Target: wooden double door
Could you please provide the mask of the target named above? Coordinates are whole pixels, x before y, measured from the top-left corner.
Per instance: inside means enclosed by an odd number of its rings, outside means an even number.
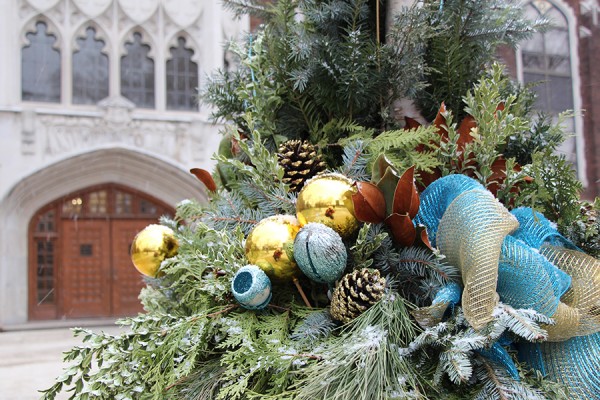
[[[138,296],[144,284],[143,276],[133,266],[130,256],[130,248],[135,235],[148,225],[157,223],[160,215],[173,215],[174,211],[171,207],[144,193],[116,184],[106,184],[87,188],[58,199],[39,210],[30,222],[29,271],[29,316],[30,320],[111,317],[134,315],[142,309]]]
[[[134,314],[142,310],[138,296],[143,284],[142,275],[133,267],[129,253],[132,241],[136,234],[146,226],[157,221],[151,220],[66,220],[62,222],[62,247],[61,284],[62,294],[61,317],[72,318],[122,316]]]

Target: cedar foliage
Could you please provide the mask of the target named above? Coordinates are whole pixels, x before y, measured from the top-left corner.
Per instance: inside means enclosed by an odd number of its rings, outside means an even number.
[[[247,263],[243,244],[251,228],[263,218],[276,214],[295,214],[296,195],[285,185],[275,152],[278,144],[289,139],[309,140],[325,155],[330,169],[358,180],[370,180],[372,162],[383,152],[396,162],[399,172],[415,164],[420,174],[437,168],[442,174],[469,173],[487,185],[493,161],[502,154],[507,160],[507,172],[499,191],[504,204],[531,205],[555,219],[566,230],[582,220],[577,181],[563,158],[551,154],[551,148],[563,138],[561,129],[543,118],[529,125],[532,101],[525,89],[511,86],[498,66],[489,67],[497,44],[513,44],[543,24],[523,19],[514,2],[465,0],[424,1],[421,7],[404,8],[381,42],[376,36],[372,2],[361,0],[235,0],[227,3],[240,12],[250,12],[262,18],[265,24],[243,44],[232,44],[230,48],[238,57],[238,68],[213,74],[202,99],[214,106],[214,117],[231,124],[223,148],[233,137],[239,149],[237,155],[228,150],[217,155],[220,189],[212,194],[209,205],[186,200],[178,205],[176,219],[160,221],[174,229],[180,244],[179,254],[161,264],[162,277],[150,280],[140,296],[146,313],[119,321],[125,332],[116,336],[76,329],[85,342],[64,355],[70,365],[43,397],[49,400],[67,389],[75,399],[327,399],[513,398],[568,398],[562,387],[518,366],[519,382],[511,374],[512,360],[503,337],[532,341],[544,340],[546,333],[538,324],[550,322],[547,317],[530,310],[516,310],[501,303],[494,312],[495,319],[479,333],[471,329],[458,305],[451,306],[440,322],[421,328],[411,313],[430,304],[436,292],[459,279],[457,268],[445,262],[442,253],[420,248],[397,249],[384,224],[364,224],[356,235],[344,241],[350,255],[346,272],[365,267],[377,269],[387,280],[384,298],[345,326],[333,321],[328,310],[327,287],[301,279],[315,309],[305,308],[292,284],[274,283],[272,303],[262,312],[240,309],[229,291],[234,272]],[[448,140],[442,140],[433,126],[405,132],[394,110],[396,99],[412,98],[430,121],[443,100],[449,107],[445,116]],[[474,153],[479,166],[464,170],[457,165],[457,124],[468,111],[480,126],[479,135],[467,150]],[[599,230],[584,224],[571,232],[591,244]],[[499,361],[488,356],[491,345],[507,357]],[[521,187],[524,173],[533,178],[533,182]],[[499,102],[506,104],[503,113],[494,113]],[[519,162],[522,173],[509,168]]]

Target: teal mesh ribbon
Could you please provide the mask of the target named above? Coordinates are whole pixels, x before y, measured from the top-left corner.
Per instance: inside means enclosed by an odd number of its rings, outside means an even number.
[[[572,277],[556,266],[540,253],[542,246],[550,245],[565,249],[578,250],[575,246],[558,233],[554,225],[542,215],[528,208],[518,208],[511,213],[519,223],[519,228],[505,237],[502,243],[498,264],[497,292],[503,302],[517,308],[530,308],[548,316],[555,315],[562,297],[572,285]],[[563,341],[519,344],[519,358],[549,377],[566,385],[575,399],[600,399],[600,333],[595,332],[587,335],[573,337]],[[449,206],[466,191],[486,191],[482,185],[471,178],[461,175],[450,175],[435,181],[421,194],[421,206],[415,222],[426,226],[432,245],[436,245],[440,222]],[[515,377],[516,371],[508,353],[499,345],[479,353],[487,358],[503,365],[511,376]],[[475,195],[471,204],[465,204],[463,195],[461,213],[466,215],[465,221],[469,221],[468,213],[474,213],[485,217]],[[457,291],[443,288],[436,297],[437,304],[453,305]],[[467,226],[463,231],[466,236]]]

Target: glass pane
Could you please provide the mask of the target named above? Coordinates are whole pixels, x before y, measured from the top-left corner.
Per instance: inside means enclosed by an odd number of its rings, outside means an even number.
[[[151,202],[147,200],[140,200],[140,213],[153,215],[157,213],[157,206],[155,205]]]
[[[121,93],[139,107],[146,108],[154,108],[154,62],[148,55],[151,47],[142,43],[142,37],[140,33],[134,33],[132,42],[125,43],[126,55],[121,58]]]
[[[131,194],[121,192],[117,191],[115,201],[115,210],[116,214],[132,214],[132,207],[133,199]]]
[[[56,42],[56,36],[47,34],[47,25],[41,21],[36,24],[36,33],[29,33],[26,35],[29,45],[22,48],[21,52],[22,66],[22,75],[21,80],[22,100],[27,101],[60,102],[61,73],[60,54],[58,50],[53,48]]]
[[[101,52],[104,46],[104,42],[95,38],[97,32],[92,28],[86,29],[86,37],[77,39],[79,50],[73,53],[73,103],[80,104],[95,104],[108,96],[109,82],[108,78],[109,74],[108,56]]]
[[[38,239],[36,244],[37,256],[37,268],[36,272],[37,282],[37,294],[36,298],[38,305],[43,304],[54,304],[55,299],[54,294],[54,242],[43,239]]]
[[[558,29],[553,29],[544,33],[545,51],[546,53],[551,54],[563,55],[569,57],[570,51],[568,36],[568,32],[566,30]]]
[[[89,193],[89,212],[95,214],[105,214],[107,211],[107,192],[104,190],[100,191]]]
[[[540,33],[534,33],[529,40],[523,41],[520,45],[523,52],[528,51],[526,52],[543,53],[544,51],[544,36]]]
[[[557,24],[551,29],[541,34],[536,34],[522,45],[522,52],[523,78],[526,83],[534,82],[538,85],[533,88],[537,95],[536,108],[555,115],[568,109],[572,109],[574,104],[573,95],[569,38],[566,19],[560,11],[550,3],[546,1],[533,2],[545,16],[550,16]],[[527,11],[531,12],[532,6],[528,5]]]
[[[171,59],[167,61],[166,68],[167,104],[167,109],[180,110],[197,110],[197,101],[196,101],[198,82],[198,65],[192,61],[193,51],[185,48],[185,39],[180,37],[178,40],[178,46],[171,48]]]
[[[567,20],[563,13],[554,6],[550,5],[547,12],[544,13],[544,17],[549,19],[554,27],[561,28],[567,28],[568,24]]]
[[[55,225],[54,220],[55,214],[54,210],[48,212],[41,216],[40,217],[36,226],[36,232],[54,232],[55,230]]]
[[[91,244],[81,244],[80,247],[80,256],[89,257],[93,255],[93,245]]]

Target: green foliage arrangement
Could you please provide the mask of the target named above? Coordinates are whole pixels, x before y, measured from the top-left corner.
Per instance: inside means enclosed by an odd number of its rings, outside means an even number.
[[[497,196],[507,207],[532,206],[557,223],[562,233],[591,254],[598,254],[598,202],[590,204],[579,201],[580,186],[567,162],[552,152],[565,137],[560,127],[546,118],[535,118],[529,91],[511,85],[498,64],[491,63],[498,44],[513,45],[546,23],[526,20],[515,2],[495,0],[422,1],[423,5],[403,9],[382,41],[378,35],[373,3],[365,0],[292,0],[266,1],[241,0],[228,2],[237,12],[251,12],[263,19],[264,25],[244,43],[230,45],[240,62],[235,69],[214,74],[202,99],[214,106],[214,117],[229,124],[215,175],[220,187],[205,205],[189,199],[177,205],[177,217],[160,221],[174,230],[180,245],[178,255],[162,262],[160,277],[149,279],[140,296],[146,312],[135,317],[122,319],[123,333],[117,336],[75,329],[84,342],[64,355],[68,366],[53,386],[42,393],[47,400],[66,390],[73,399],[360,399],[568,399],[566,389],[519,364],[502,338],[535,342],[547,339],[542,325],[553,321],[539,313],[499,303],[492,321],[481,332],[471,328],[458,304],[448,309],[441,320],[429,326],[418,325],[417,310],[429,306],[440,288],[460,282],[460,272],[436,250],[421,246],[398,248],[383,223],[363,224],[357,232],[344,240],[349,255],[346,271],[368,268],[380,271],[387,281],[383,298],[345,326],[331,319],[327,286],[299,278],[313,308],[308,308],[290,282],[273,282],[271,303],[263,310],[244,310],[231,295],[231,281],[240,268],[248,263],[244,246],[249,233],[260,220],[278,214],[295,214],[297,197],[282,181],[284,172],[275,153],[278,145],[289,139],[308,140],[326,157],[329,169],[355,180],[369,181],[375,161],[383,152],[400,172],[415,165],[419,179],[428,174],[468,174],[486,186],[497,185]],[[443,113],[446,138],[442,139],[439,126],[432,124],[408,130],[394,112],[394,102],[404,97],[419,105],[426,119],[432,122],[443,101],[449,108]],[[469,113],[477,125],[468,144],[460,151],[458,123]],[[507,160],[499,180],[493,165],[500,156]],[[516,369],[489,353],[500,348]],[[456,163],[459,155],[473,162]],[[231,152],[232,137],[238,149]]]

